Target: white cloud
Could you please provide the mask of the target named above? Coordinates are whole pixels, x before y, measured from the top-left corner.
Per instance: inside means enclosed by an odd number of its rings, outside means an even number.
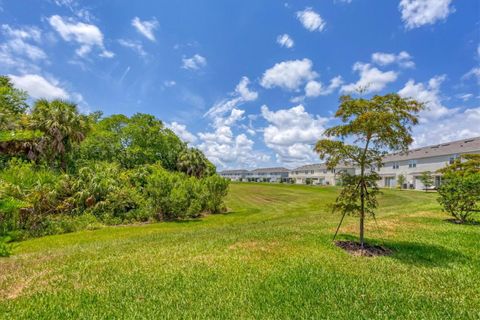
[[[258,97],[258,93],[249,89],[248,86],[250,84],[250,80],[246,77],[244,76],[237,85],[235,89],[235,93],[236,93],[245,101],[253,101],[257,99]]]
[[[159,24],[157,20],[155,19],[142,21],[140,18],[136,17],[132,20],[131,25],[141,34],[151,41],[156,41],[154,31],[158,28]]]
[[[281,62],[276,64],[271,68],[265,71],[261,80],[261,85],[266,88],[280,87],[289,90],[296,90],[306,82],[312,80],[317,77],[317,73],[312,70],[312,61],[308,59],[304,59],[302,60],[293,60]]]
[[[297,12],[297,17],[306,29],[310,31],[319,31],[319,32],[323,31],[326,25],[326,23],[319,14],[315,12],[312,8],[306,8],[305,10]]]
[[[215,117],[213,120],[213,126],[217,128],[220,127],[224,126],[228,126],[229,127],[233,125],[238,121],[244,119],[243,114],[244,116],[245,110],[238,109],[234,108],[227,117],[219,116]]]
[[[245,110],[239,109],[238,106],[247,102],[256,100],[258,97],[258,93],[248,88],[250,82],[247,77],[242,77],[235,89],[230,95],[232,97],[222,100],[209,109],[205,116],[211,119],[211,125],[215,130],[212,132],[205,132],[197,134],[202,142],[198,146],[213,163],[222,167],[249,167],[262,165],[261,163],[269,160],[268,156],[253,149],[254,142],[247,137],[243,132],[235,136],[232,131],[232,127],[239,122],[245,119]],[[238,128],[243,128],[250,134],[255,133],[251,128],[244,125],[239,125]]]
[[[104,42],[103,43],[104,38],[103,34],[97,26],[80,22],[77,22],[71,19],[64,19],[57,15],[53,15],[48,20],[50,24],[60,35],[65,41],[78,43],[81,46],[76,50],[76,54],[83,57],[90,53],[95,46],[101,51],[99,56],[107,58],[112,58],[115,54],[105,49]]]
[[[343,84],[343,80],[341,76],[337,76],[333,78],[330,81],[329,85],[326,87],[320,82],[313,80],[309,81],[305,87],[305,95],[308,97],[315,97],[323,95],[328,95],[332,93]]]
[[[463,93],[465,94],[460,94],[456,95],[457,98],[462,100],[466,102],[467,101],[471,99],[474,95],[471,93]]]
[[[373,67],[367,63],[356,62],[353,67],[353,70],[359,72],[360,78],[356,83],[352,83],[342,86],[341,91],[345,93],[354,93],[357,91],[362,90],[366,93],[377,92],[383,90],[387,84],[395,81],[398,76],[397,72],[392,71],[388,71],[384,72],[375,67]]]
[[[50,99],[69,99],[70,97],[67,91],[60,86],[58,81],[54,79],[48,80],[43,77],[39,75],[33,74],[27,74],[22,76],[10,75],[9,76],[16,87],[21,89],[27,91],[30,96],[35,99],[43,98]]]
[[[229,126],[223,126],[216,129],[215,132],[199,133],[199,136],[202,141],[197,147],[204,152],[208,159],[218,166],[225,167],[257,167],[263,162],[270,160],[269,155],[253,150],[254,142],[243,133],[236,136],[235,137]]]
[[[206,58],[196,53],[193,57],[189,58],[183,58],[182,61],[182,68],[189,70],[197,70],[207,65],[207,61]]]
[[[478,136],[480,136],[480,107],[465,109],[463,112],[457,112],[445,118],[426,123],[422,123],[414,128],[414,142],[413,147],[417,147],[453,141]]]
[[[137,53],[139,55],[143,57],[145,57],[147,54],[143,48],[142,44],[138,42],[130,40],[123,39],[119,39],[118,42],[121,46],[131,49]]]
[[[403,68],[411,68],[416,67],[409,53],[405,51],[402,51],[398,54],[386,53],[380,52],[376,52],[372,54],[372,62],[381,66],[390,65],[388,64],[396,63]]]
[[[462,80],[463,79],[475,78],[480,86],[480,67],[474,67],[468,72],[462,76]]]
[[[427,84],[417,83],[413,80],[409,80],[402,89],[398,92],[400,96],[407,98],[412,98],[424,103],[425,103],[427,109],[421,112],[421,118],[423,121],[436,120],[455,111],[446,107],[442,103],[440,88],[441,84],[445,79],[445,75],[440,76],[436,76],[430,79]]]
[[[54,2],[57,6],[64,7],[70,10],[72,14],[85,21],[92,21],[95,19],[92,13],[88,10],[84,8],[82,8],[78,1],[74,0],[54,0]]]
[[[164,82],[164,86],[167,87],[172,87],[176,85],[177,84],[176,81],[172,80],[167,80],[165,81]]]
[[[182,139],[182,140],[192,144],[196,142],[197,141],[197,137],[193,134],[187,130],[186,125],[180,124],[176,122],[172,122],[171,124],[167,124],[168,129],[169,128]]]
[[[263,118],[268,122],[268,126],[264,130],[264,141],[267,146],[276,152],[277,158],[280,162],[288,162],[298,164],[304,162],[310,162],[315,160],[316,156],[312,149],[315,142],[322,137],[325,127],[324,127],[328,119],[312,115],[306,112],[304,107],[301,105],[287,109],[283,109],[276,111],[271,111],[265,104],[261,109]]]
[[[27,40],[33,40],[37,42],[41,42],[41,32],[39,28],[30,26],[26,26],[16,29],[4,23],[1,27],[3,33],[7,35],[12,38],[22,39]]]
[[[248,86],[250,84],[250,80],[246,77],[243,77],[237,85],[234,92],[231,94],[232,98],[224,99],[217,103],[206,112],[204,116],[207,116],[213,119],[215,123],[221,123],[223,120],[216,120],[223,117],[225,113],[229,112],[236,108],[243,103],[256,100],[258,97],[258,93],[249,89]]]
[[[38,28],[26,26],[18,28],[13,28],[10,26],[5,24],[1,26],[1,31],[5,36],[5,41],[0,44],[0,65],[6,70],[10,69],[22,72],[38,72],[40,68],[37,64],[41,61],[47,61],[47,54],[36,44],[41,41],[42,36],[41,32]]]
[[[277,42],[280,46],[288,48],[292,48],[294,46],[294,42],[292,38],[287,34],[282,34],[284,35],[279,35],[277,38]]]
[[[434,23],[440,20],[445,20],[449,14],[453,13],[456,10],[450,6],[452,0],[401,0],[399,4],[399,8],[401,12],[403,20],[407,29],[411,29]]]

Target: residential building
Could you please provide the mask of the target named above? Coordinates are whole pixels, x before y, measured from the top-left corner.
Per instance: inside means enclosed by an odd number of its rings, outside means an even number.
[[[227,170],[219,172],[219,176],[220,175],[224,177],[233,181],[241,181],[264,182],[276,182],[287,181],[288,177],[289,170],[287,168],[279,167],[275,167],[273,168],[261,168],[255,169],[251,171],[245,170]]]
[[[480,137],[471,138],[414,149],[411,150],[407,153],[395,153],[385,156],[383,160],[384,165],[377,171],[382,179],[378,182],[380,187],[397,187],[398,176],[403,175],[405,178],[405,184],[401,187],[412,189],[425,189],[420,180],[422,173],[427,171],[431,172],[434,177],[434,187],[438,187],[441,183],[441,174],[436,171],[452,163],[463,154],[476,153],[480,153]],[[358,174],[360,169],[343,164],[331,170],[327,169],[326,164],[311,164],[299,167],[290,171],[284,167],[276,168],[261,168],[250,171],[244,170],[228,170],[220,172],[219,174],[231,180],[236,181],[277,182],[290,180],[298,184],[331,185],[337,185],[339,184],[342,173],[346,172],[350,174]]]
[[[238,169],[240,170],[226,170],[219,172],[219,175],[232,181],[245,181],[245,179],[247,175],[249,172],[248,170]]]
[[[436,171],[451,163],[463,154],[474,153],[480,153],[480,137],[474,138],[466,139],[414,149],[406,153],[397,153],[387,155],[384,159],[384,164],[378,172],[381,177],[379,184],[380,187],[397,187],[398,176],[402,175],[406,178],[404,188],[419,189],[423,189],[424,187],[419,178],[423,172],[430,171],[435,178],[435,187],[439,186],[441,182],[441,174]]]
[[[275,167],[273,168],[261,168],[253,170],[249,173],[252,173],[246,179],[250,181],[263,182],[277,182],[286,181],[288,177],[289,170],[287,168],[279,167]]]
[[[290,171],[289,178],[293,180],[294,183],[299,184],[329,185],[338,185],[340,181],[341,174],[345,172],[352,174],[354,174],[355,170],[352,166],[340,165],[333,169],[328,169],[325,164],[311,164],[299,167]]]

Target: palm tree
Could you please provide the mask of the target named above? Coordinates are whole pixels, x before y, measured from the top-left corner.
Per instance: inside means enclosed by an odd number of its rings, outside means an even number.
[[[33,129],[41,131],[43,135],[38,144],[38,150],[47,160],[52,161],[59,159],[61,167],[65,172],[67,169],[67,155],[74,145],[79,143],[84,139],[89,126],[87,118],[79,113],[75,104],[61,100],[55,100],[49,101],[45,99],[40,99],[35,102],[31,115],[31,125]]]
[[[191,176],[194,176],[198,178],[212,174],[210,171],[212,166],[208,159],[204,155],[201,151],[195,148],[190,148],[182,152],[179,156],[177,164],[177,169]]]

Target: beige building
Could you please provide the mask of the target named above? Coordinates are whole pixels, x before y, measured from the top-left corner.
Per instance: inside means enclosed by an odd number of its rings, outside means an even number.
[[[289,178],[293,180],[294,183],[299,184],[327,185],[336,185],[339,183],[340,179],[342,173],[346,172],[352,174],[356,173],[354,167],[344,166],[338,166],[332,170],[327,169],[326,164],[312,164],[310,165],[305,165],[297,168],[289,172]]]

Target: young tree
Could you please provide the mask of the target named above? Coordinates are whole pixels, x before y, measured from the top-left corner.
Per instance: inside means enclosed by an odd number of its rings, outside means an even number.
[[[419,179],[421,179],[420,180],[424,186],[425,192],[428,192],[428,189],[434,185],[434,178],[431,172],[429,171],[424,171],[426,172],[422,172],[422,173]]]
[[[373,170],[382,166],[382,158],[389,150],[406,152],[413,139],[411,135],[411,127],[418,123],[417,113],[423,108],[423,104],[411,99],[405,99],[396,94],[388,94],[383,96],[375,96],[369,100],[362,98],[355,99],[348,95],[340,97],[340,105],[335,115],[342,123],[325,131],[325,136],[340,139],[336,140],[323,139],[318,141],[314,149],[319,155],[321,159],[325,159],[328,168],[332,169],[341,162],[354,165],[358,168],[359,173],[355,175],[343,174],[343,188],[334,205],[334,210],[341,211],[342,217],[337,232],[346,214],[359,214],[360,242],[362,250],[364,246],[364,222],[367,214],[374,216],[374,210],[377,206],[376,196],[378,192],[377,182],[379,175]],[[344,140],[348,138],[352,140],[354,144],[346,144]]]
[[[402,189],[406,181],[406,179],[405,175],[401,174],[397,177],[397,182],[399,190],[400,189]]]
[[[472,214],[480,211],[480,154],[468,154],[461,157],[466,161],[457,160],[451,165],[439,170],[443,175],[443,184],[438,188],[439,197],[438,201],[446,212],[452,215],[459,223],[464,223],[471,219]]]

